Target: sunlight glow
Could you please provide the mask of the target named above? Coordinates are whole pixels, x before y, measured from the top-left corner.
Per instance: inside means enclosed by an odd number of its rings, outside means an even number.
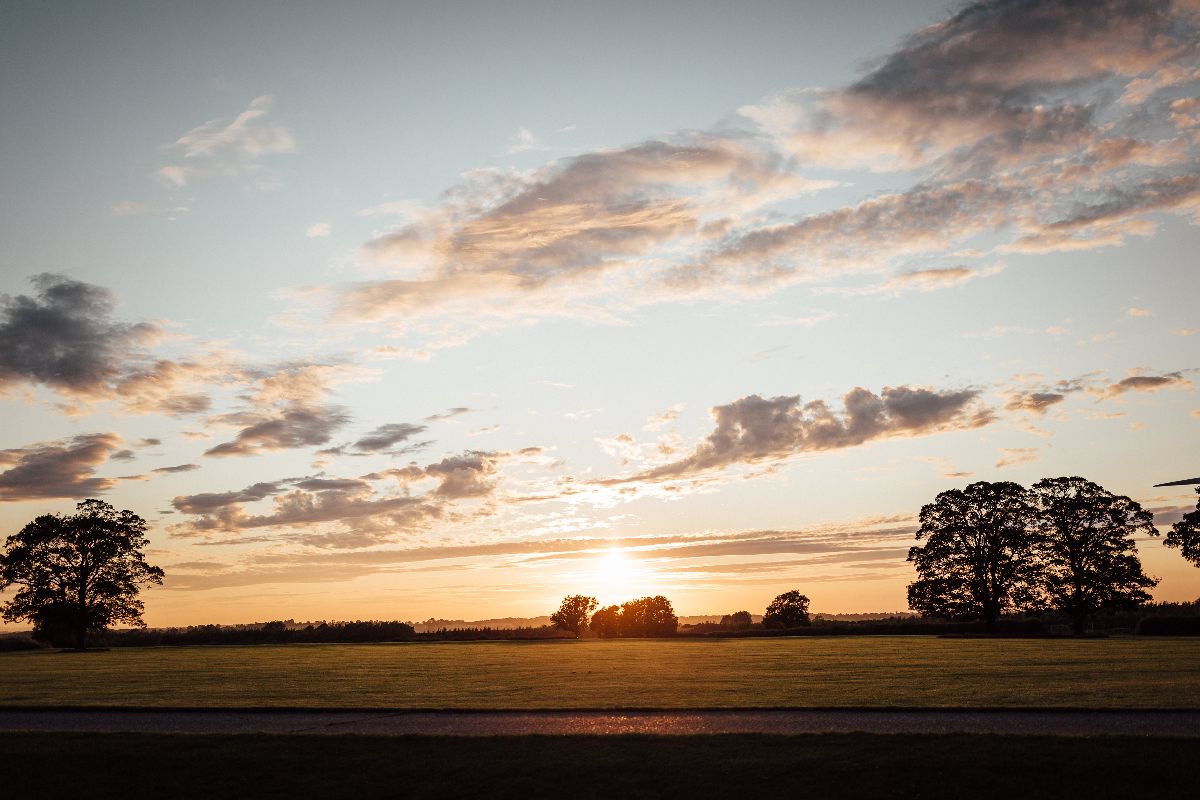
[[[598,554],[591,570],[591,576],[597,597],[602,606],[621,602],[647,594],[644,571],[638,562],[630,557],[626,551],[619,549],[611,549]]]

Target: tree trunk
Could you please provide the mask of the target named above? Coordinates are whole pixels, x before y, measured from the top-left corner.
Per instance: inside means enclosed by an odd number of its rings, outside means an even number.
[[[86,625],[77,627],[75,634],[75,650],[82,651],[86,650],[87,636],[87,629]]]
[[[1085,634],[1087,619],[1087,614],[1083,611],[1077,610],[1073,612],[1073,633],[1078,636]]]

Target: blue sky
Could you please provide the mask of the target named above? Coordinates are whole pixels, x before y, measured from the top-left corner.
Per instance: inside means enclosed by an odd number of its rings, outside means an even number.
[[[940,491],[969,482],[1079,474],[1141,501],[1168,524],[1195,502],[1189,489],[1154,490],[1153,483],[1195,475],[1200,423],[1194,266],[1200,208],[1197,8],[1194,3],[1114,3],[1094,8],[1012,1],[948,8],[945,3],[427,4],[8,4],[0,12],[1,361],[0,523],[7,530],[93,494],[146,516],[167,583],[146,597],[150,624],[292,618],[480,617],[545,613],[564,593],[669,594],[683,614],[759,610],[780,591],[800,587],[819,611],[901,610],[916,512]],[[1200,572],[1153,540],[1140,548],[1161,600],[1200,596]]]

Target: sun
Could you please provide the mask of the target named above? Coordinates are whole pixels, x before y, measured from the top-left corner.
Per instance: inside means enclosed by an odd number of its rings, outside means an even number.
[[[622,602],[640,595],[637,584],[641,575],[640,565],[623,550],[614,548],[604,551],[597,555],[591,570],[596,592],[602,605]]]

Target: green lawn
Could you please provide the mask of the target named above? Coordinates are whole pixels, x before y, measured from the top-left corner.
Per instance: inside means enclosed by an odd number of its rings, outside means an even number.
[[[963,798],[1004,800],[1072,797],[1169,800],[1195,797],[1195,765],[1200,762],[1200,740],[1101,737],[1092,739],[1015,736],[899,736],[843,735],[802,736],[572,737],[317,737],[42,734],[0,734],[0,749],[10,766],[4,777],[5,797],[139,798],[143,797],[368,798],[383,797],[530,798],[551,797],[690,798],[741,797]]]
[[[1200,708],[1200,639],[942,639],[922,637],[805,637],[788,639],[566,641],[542,643],[479,642],[475,643],[161,648],[131,648],[92,653],[20,652],[0,655],[0,705],[76,705],[184,707],[365,707],[491,709],[512,708],[667,708],[744,707],[1013,707]]]

